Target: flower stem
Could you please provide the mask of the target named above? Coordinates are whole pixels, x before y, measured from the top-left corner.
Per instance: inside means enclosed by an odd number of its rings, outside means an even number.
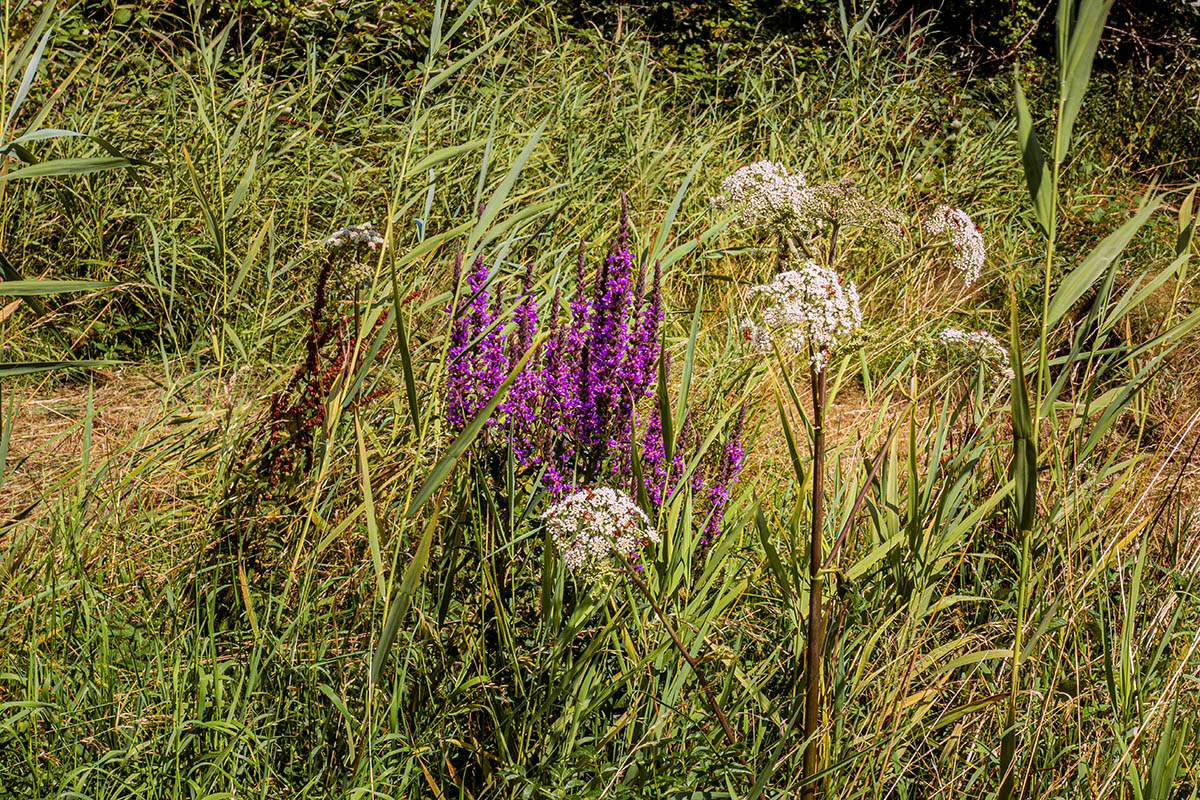
[[[736,737],[719,705],[708,683],[705,679],[698,664],[688,651],[669,622],[664,612],[647,588],[639,575],[626,567],[631,579],[630,583],[637,587],[648,602],[682,656],[693,670],[709,703],[721,726],[731,746],[737,743]]]
[[[812,780],[819,770],[819,749],[817,734],[820,727],[820,672],[822,656],[822,579],[820,573],[822,561],[822,533],[824,512],[823,481],[825,462],[824,410],[826,390],[826,370],[812,371],[813,414],[812,519],[809,561],[810,591],[806,646],[805,697],[805,714],[804,727],[805,745],[801,799],[808,800],[816,795],[816,783]]]

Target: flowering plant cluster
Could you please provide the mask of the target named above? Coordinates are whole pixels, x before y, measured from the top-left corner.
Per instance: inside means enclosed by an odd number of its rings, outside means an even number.
[[[736,212],[736,221],[745,228],[759,227],[782,236],[801,236],[823,229],[826,224],[880,229],[888,240],[897,240],[903,235],[904,229],[899,213],[889,205],[867,198],[853,181],[847,178],[809,186],[802,172],[790,172],[780,162],[760,161],[739,168],[722,182],[720,194],[710,200],[716,210]]]
[[[646,515],[627,494],[605,487],[583,489],[566,496],[549,507],[542,516],[554,544],[569,570],[592,580],[618,571],[643,570],[640,548],[652,542],[657,543],[661,540]]]
[[[995,337],[982,330],[968,331],[955,328],[947,328],[937,333],[936,340],[949,354],[962,361],[980,364],[998,380],[1012,380],[1014,373],[1011,367],[1008,352]]]
[[[804,261],[795,268],[777,274],[772,282],[752,287],[747,292],[748,299],[762,299],[761,322],[751,318],[744,318],[741,325],[744,340],[756,349],[767,349],[774,342],[785,350],[796,352],[810,352],[810,365],[816,373],[823,370],[831,354],[860,326],[862,318],[856,286],[853,281],[845,280],[832,269],[812,261]]]
[[[662,427],[656,404],[642,402],[652,397],[660,359],[659,327],[663,317],[661,274],[657,263],[650,277],[644,265],[637,267],[629,241],[627,215],[624,211],[618,236],[601,264],[590,274],[582,240],[575,270],[576,290],[563,315],[561,289],[557,289],[541,321],[533,292],[533,268],[527,267],[518,295],[506,301],[504,290],[491,285],[483,259],[477,258],[463,280],[461,256],[456,265],[457,299],[450,307],[449,343],[446,356],[447,422],[452,429],[461,430],[489,404],[515,364],[529,356],[493,415],[485,423],[485,443],[511,448],[519,468],[541,471],[543,483],[556,500],[601,482],[617,482],[634,494],[633,451],[638,452],[646,495],[654,505],[661,504],[684,472],[686,452],[701,441],[685,420],[671,459],[666,459]],[[711,502],[709,532],[714,534],[741,463],[740,425],[727,439],[725,450],[709,460],[709,482],[700,468],[691,474],[693,490]],[[506,326],[506,308],[512,308],[512,324]]]
[[[383,234],[373,228],[373,224],[368,222],[343,227],[334,232],[325,242],[329,247],[338,248],[364,249],[374,251],[385,245]]]
[[[810,191],[802,172],[789,172],[782,163],[763,160],[739,168],[721,183],[722,194],[711,199],[713,206],[719,210],[734,210],[737,214],[737,221],[744,227],[764,226],[787,232],[807,231],[810,221],[806,210]]]
[[[962,273],[964,281],[968,286],[974,283],[979,277],[985,258],[985,247],[982,233],[964,210],[944,205],[940,205],[922,221],[922,227],[926,234],[933,236],[948,235],[954,252],[952,265]]]

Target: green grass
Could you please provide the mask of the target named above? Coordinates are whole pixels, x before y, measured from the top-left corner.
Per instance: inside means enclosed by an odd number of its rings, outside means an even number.
[[[1182,191],[1157,189],[1165,204],[1047,335],[1048,376],[1069,378],[1039,424],[1036,514],[1026,560],[1015,522],[1010,391],[911,359],[914,338],[949,323],[1019,338],[1033,395],[1043,302],[1101,238],[1132,217],[1143,191],[1100,160],[1081,129],[1060,181],[1058,240],[1049,260],[1026,193],[1013,114],[950,94],[959,80],[935,57],[866,27],[847,54],[818,72],[792,73],[786,48],[724,66],[716,97],[689,97],[635,32],[614,43],[486,10],[456,28],[453,13],[439,23],[429,70],[408,79],[312,64],[296,73],[236,53],[219,34],[165,42],[137,29],[92,40],[53,39],[24,107],[46,109],[45,125],[96,134],[150,167],[0,183],[0,251],[28,278],[116,281],[117,286],[0,308],[5,362],[111,359],[103,369],[5,378],[0,556],[0,797],[792,797],[800,790],[810,477],[803,367],[746,355],[736,332],[744,288],[772,272],[706,203],[739,164],[771,157],[823,181],[848,175],[913,219],[940,201],[962,206],[982,225],[990,252],[982,281],[968,291],[937,251],[879,270],[907,249],[850,240],[839,268],[860,283],[869,337],[830,371],[826,551],[869,486],[826,581],[822,796],[887,800],[995,796],[1002,790],[1001,745],[1013,697],[1016,792],[1030,798],[1195,798],[1198,643],[1195,329],[1194,268],[1175,264]],[[681,490],[655,520],[663,539],[647,584],[709,680],[738,738],[729,746],[692,672],[649,605],[628,587],[589,593],[563,569],[537,520],[543,502],[522,479],[497,489],[472,443],[446,430],[442,378],[454,251],[482,252],[511,288],[532,260],[540,298],[568,292],[579,236],[595,262],[615,232],[620,192],[629,193],[638,255],[663,261],[666,279],[667,398],[714,429],[748,403],[748,459],[716,547],[700,551],[691,494]],[[360,408],[343,381],[331,390],[312,469],[274,489],[245,475],[245,452],[261,439],[269,399],[299,363],[324,237],[363,219],[388,230],[389,245],[366,288],[338,273],[329,299],[353,318],[364,340],[345,370],[380,395]],[[44,143],[38,158],[102,156],[95,141]],[[6,18],[6,54],[16,51],[32,20]],[[1024,617],[1019,681],[1011,679],[1017,618]],[[65,423],[38,410],[66,398]],[[365,358],[380,319],[381,356]],[[122,386],[157,387],[130,401]]]

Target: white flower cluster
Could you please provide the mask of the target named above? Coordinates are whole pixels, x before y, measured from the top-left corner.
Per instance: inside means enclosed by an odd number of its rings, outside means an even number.
[[[922,225],[925,232],[929,235],[947,234],[954,249],[952,265],[963,273],[964,282],[969,286],[977,280],[985,259],[985,247],[982,233],[964,210],[940,204],[935,211],[923,220]]]
[[[1012,380],[1014,373],[1011,367],[1008,352],[995,337],[982,330],[970,331],[954,328],[945,328],[936,337],[939,343],[962,357],[982,364],[999,379]]]
[[[765,302],[761,312],[761,323],[751,319],[742,320],[742,335],[752,347],[763,349],[776,340],[782,348],[793,351],[811,350],[811,367],[818,372],[825,368],[830,354],[850,334],[858,328],[862,320],[857,290],[853,281],[845,281],[832,269],[811,261],[804,261],[798,268],[777,274],[771,283],[752,287],[747,292],[747,298],[762,298]]]
[[[372,223],[362,223],[344,227],[333,233],[326,241],[327,245],[334,248],[351,247],[351,248],[376,250],[383,245],[385,241],[382,233],[374,229]]]
[[[659,534],[649,525],[648,518],[629,496],[606,487],[583,489],[550,506],[543,514],[543,519],[564,562],[571,571],[594,574],[613,571],[625,567],[614,562],[616,558],[625,564],[635,561],[634,568],[640,569],[639,548],[648,542],[660,542]]]
[[[808,217],[805,212],[809,191],[803,173],[788,171],[781,163],[764,160],[740,167],[721,183],[722,194],[711,199],[712,205],[719,210],[736,210],[739,224],[748,227],[766,225],[792,232],[809,231]]]
[[[805,218],[811,220],[810,226],[819,228],[823,223],[835,223],[839,225],[860,228],[878,228],[891,242],[899,241],[904,235],[903,218],[897,210],[883,203],[867,198],[851,179],[846,178],[810,187],[799,212]]]

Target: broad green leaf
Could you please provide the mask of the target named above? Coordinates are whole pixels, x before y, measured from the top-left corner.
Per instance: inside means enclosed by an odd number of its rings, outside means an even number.
[[[1087,88],[1097,47],[1109,12],[1114,0],[1082,0],[1079,4],[1077,14],[1071,25],[1065,61],[1060,56],[1061,106],[1054,152],[1055,161],[1061,165],[1068,155],[1073,128]],[[1058,16],[1060,42],[1067,38],[1060,27],[1069,21],[1069,11]],[[1074,4],[1060,0],[1060,11]]]
[[[1043,234],[1048,235],[1052,225],[1051,215],[1052,195],[1054,189],[1050,172],[1046,164],[1042,149],[1038,141],[1019,77],[1015,84],[1018,143],[1021,153],[1027,187],[1034,207],[1035,216]]]
[[[440,516],[440,509],[435,509],[426,526],[416,551],[406,569],[400,585],[392,600],[372,658],[369,679],[371,685],[375,684],[409,606],[418,581],[423,573],[429,558],[433,535],[437,528],[437,522]]]
[[[1178,233],[1175,251],[1178,258],[1188,252],[1194,237],[1196,220],[1194,213],[1194,204],[1197,190],[1194,186],[1181,204],[1178,216]]]
[[[409,174],[418,174],[424,172],[430,168],[459,155],[473,151],[486,143],[487,137],[480,137],[461,144],[444,147],[429,154],[409,170]]]
[[[7,135],[12,129],[12,124],[30,88],[46,46],[53,32],[53,28],[48,27],[40,40],[25,69],[22,80],[13,99],[8,116],[5,122],[3,130],[0,134]]]
[[[475,248],[501,209],[521,172],[532,155],[534,149],[549,121],[548,117],[536,129],[485,206],[483,211],[471,232],[465,251],[469,254],[474,253]]]
[[[124,157],[89,157],[87,158],[63,158],[40,162],[0,176],[0,181],[22,178],[44,177],[85,174],[103,171],[149,165],[149,162],[140,159]]]
[[[1012,469],[1018,530],[1025,533],[1032,529],[1036,508],[1037,486],[1037,450],[1023,367],[1015,297],[1010,300],[1012,305],[1011,314],[1010,359],[1013,376],[1011,383],[1011,411],[1014,446]]]
[[[1053,328],[1097,279],[1104,275],[1111,265],[1119,256],[1133,236],[1159,207],[1161,201],[1157,197],[1148,203],[1132,218],[1098,244],[1073,271],[1064,278],[1050,301],[1045,326],[1047,330]]]
[[[443,69],[429,79],[420,91],[424,94],[431,91],[454,75],[461,69],[471,63],[482,54],[506,38],[525,23],[527,17],[522,17],[500,33],[462,58]]]
[[[705,147],[677,191],[660,227],[655,243],[648,257],[650,263],[660,258],[667,241],[674,219],[685,195],[696,172],[700,166],[709,148]]]
[[[84,369],[97,367],[110,366],[118,362],[103,360],[81,360],[79,361],[37,361],[0,363],[0,378],[8,378],[28,374],[59,370],[74,369]]]
[[[108,289],[118,285],[119,283],[108,281],[70,280],[25,280],[9,281],[0,281],[0,296],[19,297],[44,296],[68,293]]]

